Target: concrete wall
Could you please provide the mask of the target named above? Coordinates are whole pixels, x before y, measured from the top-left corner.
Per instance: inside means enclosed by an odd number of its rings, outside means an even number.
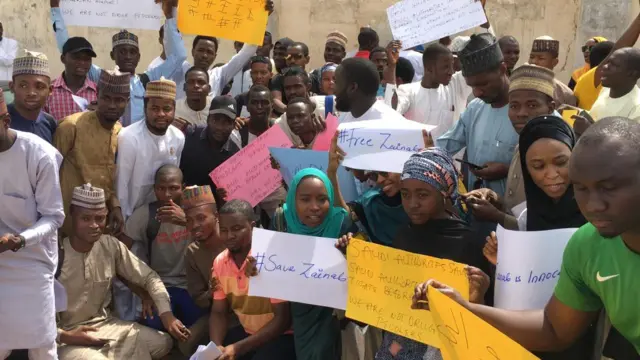
[[[556,70],[560,79],[567,82],[572,70],[582,64],[581,46],[590,36],[601,35],[615,40],[623,32],[629,22],[638,13],[638,3],[634,0],[487,0],[487,13],[498,36],[513,35],[520,41],[522,50],[521,62],[526,62],[533,39],[538,36],[549,35],[561,41],[560,62]],[[343,31],[350,39],[349,50],[357,48],[357,33],[360,26],[369,25],[380,33],[381,43],[385,44],[391,39],[385,9],[398,0],[274,0],[277,8],[270,21],[270,26],[275,38],[286,36],[308,43],[311,51],[311,69],[323,64],[323,51],[326,34],[335,29]],[[48,0],[0,0],[0,20],[4,24],[5,36],[20,40],[21,47],[46,53],[52,61],[52,70],[56,75],[62,71],[62,65],[58,60],[58,53],[50,24]],[[113,66],[109,53],[111,46],[111,36],[119,29],[91,28],[70,28],[70,35],[86,36],[93,44],[99,56],[95,63],[109,68]],[[156,31],[134,30],[140,38],[142,57],[138,71],[142,71],[161,51]],[[216,62],[227,61],[234,52],[231,41],[222,41]],[[185,42],[189,50],[193,37],[185,35]]]

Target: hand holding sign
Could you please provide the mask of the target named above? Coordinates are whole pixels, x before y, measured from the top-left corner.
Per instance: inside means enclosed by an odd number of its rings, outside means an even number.
[[[453,360],[485,359],[500,360],[513,359],[526,360],[534,360],[538,358],[514,341],[475,315],[465,307],[463,302],[453,289],[436,282],[431,282],[427,290],[428,301],[441,343],[440,349],[445,360]]]

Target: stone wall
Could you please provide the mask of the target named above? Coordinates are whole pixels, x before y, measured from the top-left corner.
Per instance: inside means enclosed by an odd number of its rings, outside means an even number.
[[[588,37],[601,35],[615,40],[638,11],[638,3],[634,0],[487,0],[487,13],[497,35],[513,35],[520,41],[522,49],[521,63],[527,60],[532,41],[536,36],[549,35],[561,41],[560,62],[556,70],[560,79],[567,82],[572,70],[582,64],[580,48]],[[326,34],[335,28],[342,31],[350,38],[349,51],[357,47],[357,33],[360,26],[369,25],[379,32],[383,45],[391,39],[385,9],[397,0],[275,0],[277,10],[270,21],[270,26],[275,38],[286,36],[308,43],[311,51],[311,69],[323,64],[323,51]],[[0,0],[0,21],[4,24],[5,36],[19,40],[22,48],[44,52],[50,56],[53,71],[56,75],[62,71],[62,65],[58,60],[58,53],[50,24],[48,0]],[[71,36],[85,36],[92,42],[99,56],[95,62],[102,67],[112,67],[113,63],[109,56],[111,37],[119,29],[69,27]],[[160,54],[157,31],[134,30],[140,38],[142,57],[138,71],[143,71],[152,59]],[[216,62],[227,61],[234,52],[231,41],[222,41]],[[185,36],[186,47],[190,49],[193,36]]]

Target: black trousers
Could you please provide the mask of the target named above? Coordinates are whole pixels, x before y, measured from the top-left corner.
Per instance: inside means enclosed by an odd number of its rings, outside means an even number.
[[[236,359],[238,360],[296,360],[295,348],[293,334],[283,334],[251,352]],[[229,329],[223,343],[223,346],[228,346],[244,339],[250,336],[241,325],[233,328]]]

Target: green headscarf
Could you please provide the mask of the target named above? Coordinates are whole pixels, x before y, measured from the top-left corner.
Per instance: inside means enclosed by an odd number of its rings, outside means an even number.
[[[334,190],[330,181],[326,175],[321,171],[315,168],[306,168],[297,173],[290,184],[285,203],[283,209],[288,233],[329,238],[337,238],[340,234],[341,228],[346,217],[347,213],[345,209],[334,207]],[[317,177],[322,181],[327,191],[330,208],[326,216],[321,225],[311,228],[303,224],[298,217],[296,210],[295,200],[297,188],[302,180],[308,176]]]

